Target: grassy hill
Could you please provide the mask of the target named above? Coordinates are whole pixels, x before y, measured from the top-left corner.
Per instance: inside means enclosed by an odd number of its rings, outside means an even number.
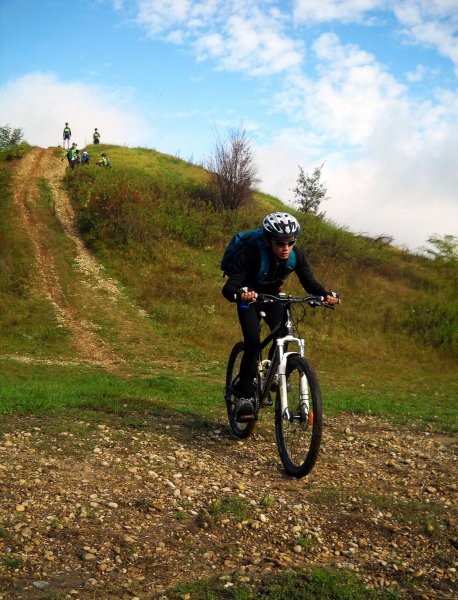
[[[109,152],[114,168],[102,172],[95,167],[67,173],[66,184],[78,215],[80,229],[86,242],[106,266],[126,287],[134,300],[146,310],[166,340],[168,351],[179,354],[191,352],[197,364],[212,363],[221,376],[229,347],[240,335],[233,307],[221,297],[222,282],[219,261],[225,245],[234,232],[257,226],[266,212],[286,207],[277,199],[261,193],[256,194],[253,204],[236,213],[214,211],[206,201],[206,173],[204,169],[155,151],[106,146],[100,149]],[[317,277],[330,288],[339,290],[344,302],[334,314],[322,310],[311,315],[306,330],[312,360],[323,373],[334,398],[331,410],[338,406],[370,411],[374,395],[387,398],[386,411],[391,400],[415,405],[418,395],[428,394],[433,387],[438,395],[447,393],[458,353],[457,304],[453,282],[439,264],[425,258],[350,232],[327,221],[295,213],[302,225],[304,233],[299,245],[304,248]],[[299,291],[295,281],[288,281],[288,290]],[[343,398],[353,397],[350,407]]]
[[[154,331],[154,348],[160,349],[161,358],[182,365],[173,371],[185,377],[202,374],[221,384],[229,348],[241,336],[233,307],[220,295],[223,282],[218,264],[225,245],[234,232],[257,226],[267,212],[285,207],[277,198],[257,192],[253,203],[236,213],[213,210],[207,200],[207,173],[203,168],[153,150],[102,145],[96,151],[107,151],[114,167],[102,170],[94,165],[66,171],[65,184],[76,212],[79,231],[86,245],[112,276],[119,280],[129,298],[148,313],[148,324]],[[349,410],[436,419],[450,427],[448,399],[452,390],[456,393],[455,367],[458,354],[457,303],[453,282],[439,263],[353,233],[327,221],[296,213],[304,232],[300,241],[319,280],[341,294],[343,302],[334,313],[320,310],[310,314],[305,331],[311,360],[321,374],[322,383],[329,397],[327,413]],[[14,192],[9,164],[3,163],[1,175],[5,184],[1,224],[0,256],[2,267],[2,340],[5,351],[16,351],[31,351],[38,346],[43,354],[66,356],[66,333],[53,325],[48,304],[34,292],[30,280],[33,274],[31,243],[20,222],[17,205],[7,199],[6,191]],[[50,229],[49,243],[62,247],[58,253],[65,262],[65,243],[53,214],[51,193],[43,180],[40,192],[40,210]],[[70,290],[72,283],[71,267],[68,263],[62,266]],[[293,275],[288,281],[287,290],[300,292]]]
[[[92,155],[107,150],[113,166],[102,170],[93,164],[70,171],[60,159],[63,149],[25,148],[21,159],[0,162],[0,480],[9,490],[0,504],[0,587],[8,597],[37,598],[65,597],[78,590],[79,597],[108,599],[126,596],[184,598],[330,598],[381,599],[431,597],[438,588],[451,598],[456,580],[453,454],[457,424],[457,305],[454,275],[439,263],[352,233],[326,221],[298,214],[304,233],[300,241],[319,280],[342,295],[343,303],[334,311],[310,311],[302,330],[323,389],[325,421],[322,453],[312,475],[301,482],[285,477],[278,464],[271,409],[263,409],[254,437],[245,442],[234,441],[228,433],[223,398],[224,367],[232,344],[241,337],[234,307],[222,298],[219,262],[226,243],[235,231],[255,227],[267,212],[286,207],[277,199],[259,192],[251,205],[236,213],[214,211],[209,205],[205,169],[155,151],[103,145],[89,148]],[[292,275],[285,290],[301,293]]]

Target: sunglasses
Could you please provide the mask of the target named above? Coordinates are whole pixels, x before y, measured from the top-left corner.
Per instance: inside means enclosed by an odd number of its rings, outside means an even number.
[[[295,240],[285,241],[280,241],[274,240],[274,244],[279,247],[293,247],[297,240],[293,239]]]

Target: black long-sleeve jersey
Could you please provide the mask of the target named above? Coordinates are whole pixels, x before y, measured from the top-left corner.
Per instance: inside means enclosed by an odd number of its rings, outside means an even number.
[[[281,287],[289,273],[285,261],[279,260],[269,248],[270,264],[266,279],[260,283],[255,283],[261,264],[261,254],[257,245],[250,245],[244,249],[231,269],[231,273],[222,290],[224,297],[234,303],[237,294],[241,288],[246,287],[259,293],[275,294],[279,292]],[[302,250],[296,247],[293,251],[296,255],[296,264],[294,269],[301,284],[307,293],[322,296],[329,294],[325,289],[315,278]]]

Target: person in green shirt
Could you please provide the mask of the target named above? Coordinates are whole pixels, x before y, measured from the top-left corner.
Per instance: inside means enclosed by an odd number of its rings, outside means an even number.
[[[76,149],[77,144],[73,143],[71,148],[68,149],[61,160],[63,161],[66,157],[67,158],[69,166],[73,169],[77,162],[78,157],[77,148]]]
[[[67,122],[66,121],[63,131],[63,146],[69,148],[70,141],[71,137],[71,130]]]
[[[102,153],[101,155],[101,159],[95,163],[98,165],[96,166],[111,167],[111,163],[109,158],[106,153]]]

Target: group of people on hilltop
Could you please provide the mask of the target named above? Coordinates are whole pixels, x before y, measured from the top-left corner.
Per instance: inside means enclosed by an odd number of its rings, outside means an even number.
[[[81,153],[74,141],[70,147],[71,130],[67,121],[63,130],[63,145],[66,151],[62,159],[62,161],[67,158],[69,166],[73,169],[76,165],[81,164],[89,165],[90,157],[87,151],[85,150]],[[96,163],[97,166],[110,167],[111,165],[110,160],[105,152],[103,152],[100,159]],[[100,144],[100,133],[96,127],[93,134],[93,144]]]

